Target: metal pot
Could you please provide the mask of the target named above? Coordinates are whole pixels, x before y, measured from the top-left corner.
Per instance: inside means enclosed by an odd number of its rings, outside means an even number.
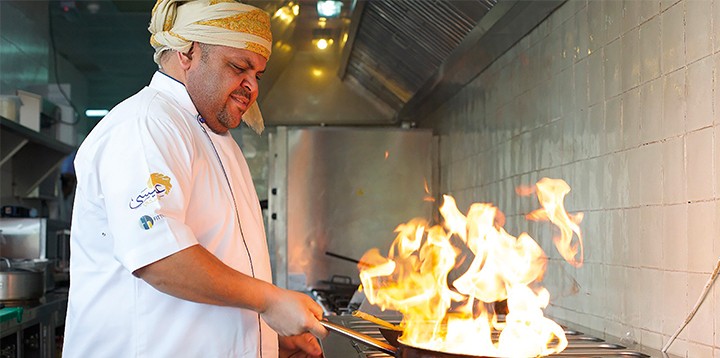
[[[36,300],[43,296],[45,285],[44,279],[45,279],[44,271],[34,271],[16,268],[10,268],[0,271],[0,301],[15,301]]]
[[[45,289],[45,284],[48,261],[43,259],[31,260],[11,260],[4,258],[0,258],[0,301],[27,301],[39,299],[44,295]]]

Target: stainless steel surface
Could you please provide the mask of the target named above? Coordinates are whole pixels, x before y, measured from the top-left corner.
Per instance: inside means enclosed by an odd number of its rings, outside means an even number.
[[[431,167],[433,140],[431,131],[421,130],[344,128],[315,128],[311,129],[291,128],[284,139],[282,128],[272,140],[272,148],[287,146],[287,164],[270,163],[274,170],[271,180],[278,195],[270,195],[271,216],[275,214],[276,220],[270,220],[271,244],[279,252],[283,251],[282,242],[287,242],[287,268],[278,261],[273,269],[280,278],[285,274],[278,271],[286,269],[290,277],[305,277],[308,285],[335,275],[349,276],[357,280],[358,272],[355,265],[324,255],[328,251],[358,259],[368,250],[375,247],[386,253],[395,236],[394,230],[398,225],[416,217],[429,218],[432,206],[426,199],[434,194]],[[271,157],[279,161],[284,160],[281,152]]]
[[[339,325],[326,321],[321,321],[321,324],[329,330],[335,332],[352,339],[369,345],[385,353],[389,354],[394,355],[396,351],[396,348],[385,342],[376,339],[367,335],[347,329],[346,327]]]
[[[571,329],[564,329],[569,345],[563,352],[550,356],[555,357],[640,357],[644,358],[653,357],[671,357],[668,355],[653,351],[633,347],[629,348],[617,343],[604,340],[598,337],[586,334],[580,331]],[[363,357],[388,357],[394,355],[375,349],[370,343],[358,343],[346,338],[340,338],[336,335],[331,334],[321,342],[326,358]],[[333,324],[333,329],[339,330],[345,327],[376,340],[387,342],[381,335],[379,330],[380,326],[353,316],[334,316],[328,318]],[[384,317],[384,319],[394,323],[399,323],[399,317]]]
[[[352,42],[352,47],[347,64],[343,64],[345,79],[350,78],[356,81],[396,111],[404,105],[436,71],[465,37],[496,2],[495,0],[485,1],[457,1],[442,0],[438,1],[366,1],[357,32]]]
[[[288,274],[287,257],[288,251],[287,219],[287,159],[288,155],[287,146],[287,127],[278,127],[275,132],[269,133],[269,143],[270,159],[268,177],[268,209],[269,217],[267,230],[268,234],[268,245],[274,284],[284,288],[288,288]]]
[[[447,55],[445,59],[425,81],[419,85],[411,97],[405,104],[398,114],[398,121],[411,120],[436,109],[476,77],[492,63],[532,30],[566,0],[527,1],[523,0],[504,0],[498,2],[492,9],[479,20],[472,30],[453,48],[453,52]]]
[[[16,352],[9,357],[59,357],[63,338],[63,329],[67,308],[67,288],[62,288],[48,293],[41,299],[22,306],[22,313],[20,321],[15,317],[0,322],[0,338],[2,342],[1,352]],[[9,307],[1,310],[11,310]]]
[[[12,259],[46,259],[47,226],[47,219],[41,218],[0,218],[0,256]]]
[[[45,271],[33,271],[21,269],[4,269],[0,271],[0,301],[13,301],[36,300],[43,296],[45,289]]]
[[[75,148],[48,136],[34,131],[20,124],[0,117],[0,168],[4,170],[3,176],[9,176],[5,180],[12,183],[12,193],[7,193],[15,197],[26,197],[55,171],[67,154],[71,153]],[[6,170],[9,166],[12,170]]]

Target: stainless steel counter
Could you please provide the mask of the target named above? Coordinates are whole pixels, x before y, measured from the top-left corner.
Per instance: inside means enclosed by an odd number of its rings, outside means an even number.
[[[47,293],[38,301],[25,303],[19,306],[0,309],[2,320],[0,324],[0,357],[4,358],[37,357],[59,357],[61,352],[68,298],[67,288],[60,288]]]

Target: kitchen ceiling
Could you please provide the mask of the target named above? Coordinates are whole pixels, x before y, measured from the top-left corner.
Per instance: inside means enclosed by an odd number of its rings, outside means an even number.
[[[562,1],[467,0],[382,0],[364,1],[344,0],[340,17],[322,22],[318,20],[315,0],[284,1],[260,0],[247,2],[273,14],[274,50],[261,86],[260,101],[267,124],[272,125],[396,125],[402,120],[411,119],[417,109],[430,110],[428,102],[436,106],[455,92],[444,85],[445,79],[458,74],[457,64],[463,64],[463,81],[469,81],[559,5]],[[50,1],[50,22],[57,56],[63,56],[88,78],[89,90],[88,108],[110,108],[146,85],[155,69],[147,29],[154,0],[94,0],[90,1]],[[336,45],[323,52],[314,47],[313,40],[319,33],[330,34]],[[293,5],[299,5],[299,14],[291,19],[280,15],[282,8],[291,9]],[[480,50],[484,57],[467,61],[486,42],[489,51]],[[502,24],[502,36],[490,36]],[[521,27],[510,18],[522,19]],[[508,28],[518,34],[507,37]],[[501,39],[505,45],[499,46],[494,38]],[[451,87],[458,87],[457,79]]]

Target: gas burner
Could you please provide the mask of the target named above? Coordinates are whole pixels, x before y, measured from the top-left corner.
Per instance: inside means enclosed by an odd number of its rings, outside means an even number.
[[[311,294],[315,301],[323,307],[324,315],[341,315],[351,313],[353,309],[357,309],[357,307],[351,307],[351,300],[358,289],[359,284],[353,284],[351,278],[347,276],[334,275],[328,280],[322,280],[318,281],[317,286],[310,289]]]
[[[341,315],[350,313],[351,308],[349,307],[350,301],[353,295],[353,292],[343,291],[337,291],[326,289],[317,289],[311,289],[312,295],[316,302],[322,306],[325,315]]]

